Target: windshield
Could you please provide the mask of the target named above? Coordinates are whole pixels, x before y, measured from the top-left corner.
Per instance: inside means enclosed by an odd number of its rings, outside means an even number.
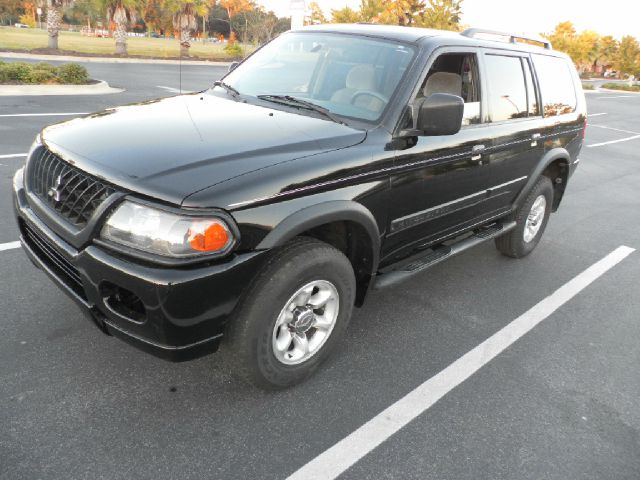
[[[265,46],[225,77],[224,82],[238,91],[243,95],[270,99],[262,96],[287,96],[311,102],[337,115],[368,121],[375,121],[379,119],[413,58],[415,53],[415,48],[400,43],[350,35],[311,33],[290,33],[281,36]]]

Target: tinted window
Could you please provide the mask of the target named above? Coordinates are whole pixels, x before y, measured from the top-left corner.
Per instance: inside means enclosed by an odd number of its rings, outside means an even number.
[[[494,55],[486,55],[485,60],[487,75],[487,82],[489,90],[489,106],[491,121],[500,121],[528,116],[528,104],[527,93],[522,65],[520,58]]]
[[[565,60],[561,58],[541,55],[533,55],[534,65],[537,75],[540,87],[545,116],[554,116],[575,111],[576,107],[576,95],[573,80],[569,66]]]

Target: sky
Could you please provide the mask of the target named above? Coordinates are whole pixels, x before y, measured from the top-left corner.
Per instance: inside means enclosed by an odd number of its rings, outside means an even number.
[[[611,35],[617,38],[630,34],[640,39],[640,1],[634,0],[463,0],[463,23],[470,26],[511,31],[518,33],[543,33],[552,31],[556,24],[565,20],[571,20],[578,30],[594,30],[603,35]],[[358,8],[361,0],[316,0],[329,16],[331,9],[339,9],[347,5],[353,8]],[[255,0],[280,16],[288,16],[289,0]]]

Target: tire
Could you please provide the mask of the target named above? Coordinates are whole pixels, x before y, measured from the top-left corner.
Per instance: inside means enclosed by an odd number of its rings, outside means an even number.
[[[258,387],[269,390],[282,389],[302,382],[315,372],[343,337],[351,316],[355,299],[356,283],[352,266],[344,254],[326,243],[308,237],[298,237],[286,245],[274,251],[270,259],[253,280],[228,328],[223,341],[223,347],[232,372]],[[326,298],[330,298],[324,305],[312,310],[312,303],[318,305]],[[307,338],[308,353],[304,354],[304,347],[303,336]],[[287,335],[291,336],[290,346],[286,347]],[[323,325],[321,329],[314,327],[309,324]],[[298,296],[294,294],[306,287]],[[332,327],[327,326],[332,318]],[[308,292],[315,292],[308,298]]]
[[[526,256],[534,250],[541,238],[548,222],[553,202],[554,192],[551,180],[547,177],[541,176],[538,180],[525,200],[515,214],[516,227],[508,233],[495,239],[496,248],[504,255],[514,258],[521,258]],[[530,214],[535,216],[537,211],[537,218],[532,218],[532,222],[528,222]],[[544,211],[540,213],[540,205],[543,205]],[[532,211],[535,207],[536,212]]]

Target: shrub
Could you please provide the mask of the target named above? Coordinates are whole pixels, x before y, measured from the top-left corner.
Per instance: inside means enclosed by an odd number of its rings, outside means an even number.
[[[31,67],[29,64],[21,62],[17,62],[15,63],[5,63],[2,67],[2,73],[1,77],[3,82],[20,83],[29,83],[29,76],[31,71]]]
[[[595,88],[593,84],[587,83],[582,83],[582,86],[583,90],[594,90]]]
[[[36,84],[41,84],[56,83],[57,78],[54,72],[44,69],[37,69],[35,68],[30,71],[29,80],[27,83]]]
[[[66,84],[84,84],[88,82],[89,78],[86,68],[78,64],[74,63],[70,63],[58,67],[58,73],[59,83]]]
[[[36,26],[36,21],[32,15],[24,14],[19,17],[19,22],[24,24],[30,27],[31,28],[35,28]]]
[[[41,63],[33,64],[21,62],[12,63],[0,62],[0,83],[19,84],[86,84],[89,80],[88,74],[86,70],[83,66],[76,64],[66,64],[59,67],[46,63]]]
[[[242,57],[243,51],[239,44],[235,43],[229,43],[224,47],[224,51],[230,56],[234,58],[238,58]]]
[[[640,92],[640,85],[635,85],[631,86],[627,84],[611,83],[606,83],[602,85],[602,88],[627,91]]]

